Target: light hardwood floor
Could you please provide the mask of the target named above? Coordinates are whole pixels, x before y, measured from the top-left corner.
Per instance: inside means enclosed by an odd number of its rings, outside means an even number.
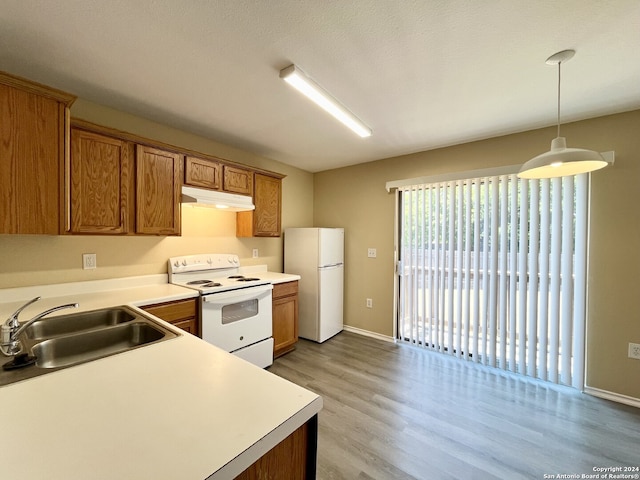
[[[554,386],[530,379],[522,379],[491,369],[404,345],[398,345],[347,332],[342,333],[322,344],[300,340],[296,350],[276,360],[269,371],[322,395],[325,406],[319,415],[318,480],[337,479],[541,479],[560,474],[594,474],[594,467],[640,467],[640,409],[603,400],[567,388]]]

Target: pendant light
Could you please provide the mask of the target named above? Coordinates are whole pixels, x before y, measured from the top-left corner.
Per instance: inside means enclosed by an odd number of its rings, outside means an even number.
[[[549,57],[545,62],[549,65],[558,65],[558,96],[557,119],[557,137],[551,141],[551,150],[529,160],[523,165],[518,174],[518,178],[537,179],[567,176],[590,172],[604,167],[609,164],[600,153],[590,150],[574,148],[567,148],[565,137],[560,137],[560,98],[561,64],[571,59],[575,55],[575,50],[564,50]]]

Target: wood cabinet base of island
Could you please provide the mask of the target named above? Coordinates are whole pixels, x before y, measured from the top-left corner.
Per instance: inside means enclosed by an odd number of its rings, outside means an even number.
[[[316,475],[318,418],[316,414],[312,418],[255,462],[241,474],[237,476],[234,480],[315,480]]]

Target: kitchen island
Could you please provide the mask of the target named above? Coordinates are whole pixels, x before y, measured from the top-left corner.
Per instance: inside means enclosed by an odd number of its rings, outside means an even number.
[[[320,397],[165,323],[181,336],[172,339],[16,383],[0,387],[0,421],[4,433],[0,439],[1,462],[0,478],[46,479],[233,479],[294,432],[307,425],[310,441],[307,447],[308,461],[315,462],[315,419],[323,404]],[[78,301],[81,309],[89,310],[126,303],[135,306],[167,299],[188,298],[195,293],[176,286],[159,285],[131,286],[119,292],[126,301],[113,303],[119,289],[92,292],[76,288],[77,294],[44,299],[30,308],[40,311],[54,304]],[[0,309],[2,321],[12,313],[16,303],[6,290]],[[132,298],[136,291],[148,299]],[[22,320],[28,319],[33,314],[31,309]]]

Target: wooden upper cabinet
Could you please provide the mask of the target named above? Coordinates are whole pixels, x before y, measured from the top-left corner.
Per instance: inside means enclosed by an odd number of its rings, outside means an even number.
[[[254,236],[280,236],[281,228],[281,179],[256,173],[255,176],[255,189],[254,200],[256,207],[254,214]]]
[[[182,155],[142,145],[136,145],[136,233],[162,235],[179,235],[181,230],[181,223],[180,206],[184,159]]]
[[[71,134],[70,202],[68,206],[69,210],[70,224],[68,230],[73,233],[122,234],[128,232],[130,203],[129,196],[129,185],[131,173],[131,161],[128,143],[122,140],[73,128]]]
[[[199,158],[191,156],[186,156],[185,161],[185,184],[190,186],[199,187],[215,190],[221,190],[230,193],[245,195],[253,195],[253,171],[217,162],[214,160]]]
[[[64,192],[64,167],[67,151],[66,131],[69,115],[69,106],[76,100],[74,96],[7,74],[0,72],[0,233],[11,234],[60,234],[63,216]]]
[[[236,235],[239,237],[279,237],[281,234],[281,178],[255,173],[254,182],[254,194],[253,199],[255,207],[255,211],[238,212],[236,220]]]
[[[253,172],[251,171],[227,165],[223,165],[223,182],[222,189],[227,192],[245,195],[253,195]]]
[[[78,119],[73,119],[72,160],[69,166],[69,192],[70,205],[67,230],[73,233],[106,233],[136,235],[181,235],[181,185],[252,196],[256,209],[250,212],[237,212],[236,234],[240,237],[276,237],[281,235],[282,181],[283,175],[240,165],[202,153],[191,151]],[[121,183],[117,183],[118,170]]]
[[[221,164],[210,160],[200,159],[195,157],[187,156],[185,159],[185,184],[192,186],[208,188],[208,189],[219,190],[221,187]]]

